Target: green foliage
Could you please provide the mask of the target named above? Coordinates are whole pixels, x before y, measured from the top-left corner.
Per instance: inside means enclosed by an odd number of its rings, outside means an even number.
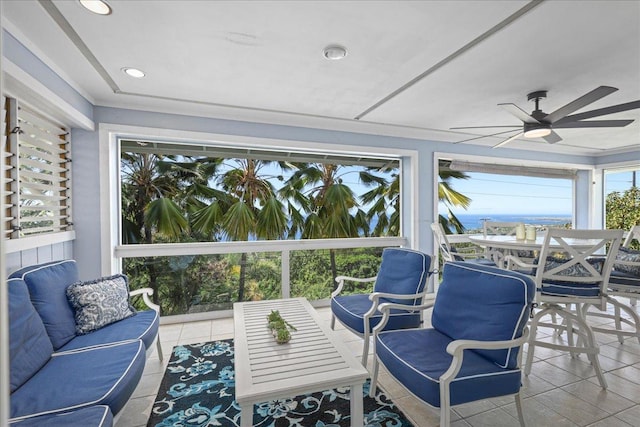
[[[629,230],[635,225],[640,224],[640,188],[636,187],[632,187],[623,193],[615,192],[609,193],[606,198],[606,229],[618,229]],[[640,249],[640,244],[634,241],[633,245],[636,249]]]

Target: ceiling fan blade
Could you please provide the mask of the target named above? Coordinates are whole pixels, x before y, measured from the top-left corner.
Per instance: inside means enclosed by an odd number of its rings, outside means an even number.
[[[541,123],[523,110],[514,104],[510,103],[503,103],[498,105],[519,119],[526,123],[535,124]]]
[[[502,146],[520,137],[524,134],[524,132],[520,132],[517,134],[512,136],[496,145],[491,148],[497,148]]]
[[[554,126],[556,126],[560,123],[569,122],[574,122],[580,120],[621,112],[640,108],[640,100],[636,101],[625,103],[603,108],[589,111],[573,115],[566,116],[563,118],[554,122]]]
[[[513,129],[505,131],[503,131],[487,135],[484,135],[471,138],[455,142],[452,144],[456,144],[470,141],[488,137],[499,135],[511,132],[513,132]]]
[[[496,126],[476,126],[458,127],[454,127],[448,128],[451,130],[472,129],[496,128],[519,128],[523,126],[521,125],[498,125]]]
[[[583,128],[606,127],[623,127],[628,125],[634,122],[633,118],[626,120],[600,120],[584,121],[556,122],[553,126],[554,129],[561,128]]]
[[[568,115],[569,114],[610,94],[618,90],[617,88],[606,86],[601,86],[584,95],[549,114],[545,117],[545,121],[552,123],[552,124]]]
[[[550,134],[546,136],[542,137],[547,143],[552,144],[556,143],[562,140],[562,139],[557,133],[552,130]]]

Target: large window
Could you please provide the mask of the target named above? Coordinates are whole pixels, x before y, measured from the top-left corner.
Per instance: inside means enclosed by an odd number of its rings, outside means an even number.
[[[638,186],[640,178],[640,165],[617,169],[605,170],[605,211],[606,227],[610,229],[618,228],[619,229],[629,230],[634,225],[640,224],[640,190]]]
[[[328,154],[279,152],[274,151],[122,140],[120,156],[122,225],[121,237],[123,244],[210,241],[237,241],[363,237],[376,236],[398,236],[400,228],[399,202],[400,198],[398,159],[337,156]]]
[[[576,171],[544,168],[484,164],[468,162],[441,160],[439,167],[439,179],[440,191],[439,212],[442,223],[447,224],[451,232],[473,232],[482,229],[483,221],[518,222],[540,226],[571,227],[573,212],[573,184]]]
[[[4,107],[6,128],[5,187],[5,228],[8,238],[14,239],[69,230],[72,226],[71,211],[71,185],[69,139],[69,133],[64,127],[25,105],[21,105],[17,99],[7,98]]]

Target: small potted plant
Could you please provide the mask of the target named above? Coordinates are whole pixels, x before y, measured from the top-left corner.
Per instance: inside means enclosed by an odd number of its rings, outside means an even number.
[[[278,310],[272,310],[270,314],[267,317],[268,323],[268,327],[272,330],[272,335],[276,338],[276,342],[280,344],[286,343],[290,341],[291,337],[290,330],[294,331],[298,330],[294,326],[282,318]]]

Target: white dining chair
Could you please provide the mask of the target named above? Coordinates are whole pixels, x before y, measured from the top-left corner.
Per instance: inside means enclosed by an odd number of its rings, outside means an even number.
[[[530,321],[531,334],[529,340],[524,372],[527,376],[531,371],[536,346],[570,352],[572,356],[585,353],[594,368],[601,387],[607,389],[607,384],[598,359],[599,347],[592,328],[586,321],[586,311],[590,305],[605,307],[607,302],[606,288],[614,261],[619,249],[623,234],[622,230],[590,230],[548,229],[535,269],[536,299],[538,310]],[[540,327],[550,328],[560,333],[567,332],[566,343],[549,342],[537,336]],[[563,318],[562,322],[550,322],[542,320],[548,315],[555,315]],[[572,246],[572,239],[582,239],[579,246]],[[571,304],[575,306],[575,310],[570,309]],[[574,333],[579,338],[574,341]]]
[[[635,250],[631,248],[633,240],[640,243],[640,224],[632,227],[618,253],[609,278],[607,289],[607,303],[613,307],[613,313],[609,312],[605,306],[605,310],[590,309],[587,313],[588,315],[613,320],[613,327],[609,327],[605,324],[592,327],[595,332],[616,335],[619,342],[623,345],[625,337],[636,337],[640,343],[640,318],[633,306],[636,300],[640,295],[640,250]],[[631,327],[624,329],[623,324]],[[627,316],[623,318],[622,313],[623,311]],[[628,303],[623,302],[628,298]]]

